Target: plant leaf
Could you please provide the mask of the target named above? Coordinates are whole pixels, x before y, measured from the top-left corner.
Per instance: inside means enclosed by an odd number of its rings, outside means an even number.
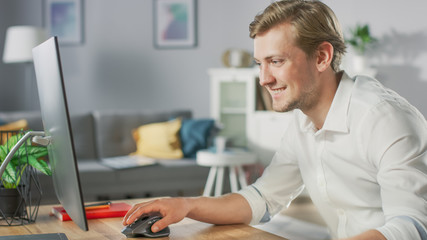
[[[47,149],[46,147],[38,146],[28,146],[26,147],[24,146],[19,149],[19,157],[22,157],[28,154],[29,155],[35,155],[39,156],[37,157],[36,158],[47,155]]]
[[[0,148],[0,160],[1,160],[0,162],[3,162],[5,159],[7,155],[7,151],[8,152],[5,146],[1,145]]]
[[[6,143],[7,149],[10,151],[16,144],[22,136],[21,134],[15,134],[17,135],[10,136],[7,142]]]
[[[5,171],[2,177],[3,181],[10,183],[16,183],[17,178],[16,177],[16,172],[15,168],[12,164],[8,164],[6,167]]]
[[[33,155],[29,155],[28,158],[30,165],[41,172],[46,175],[51,176],[51,171],[48,165],[45,161],[41,160],[37,160]]]
[[[47,175],[49,176],[53,175],[52,174],[50,167],[46,161],[40,159],[38,160],[37,160],[41,166],[42,166],[44,170],[42,172]]]
[[[29,156],[31,155],[37,159],[41,157],[46,156],[48,153],[48,151],[46,147],[36,146],[21,146],[15,154],[12,159],[12,161],[16,162],[16,164],[23,164],[27,163],[27,157],[26,159],[27,154]]]

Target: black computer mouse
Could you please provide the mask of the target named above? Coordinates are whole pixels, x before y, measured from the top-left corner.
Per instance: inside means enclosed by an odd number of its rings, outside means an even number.
[[[156,222],[162,218],[162,214],[155,212],[154,213],[146,214],[141,216],[141,217],[131,224],[123,228],[121,232],[129,238],[140,237],[145,237],[154,238],[165,237],[169,236],[170,232],[169,226],[164,229],[158,232],[154,233],[151,230],[151,226]]]

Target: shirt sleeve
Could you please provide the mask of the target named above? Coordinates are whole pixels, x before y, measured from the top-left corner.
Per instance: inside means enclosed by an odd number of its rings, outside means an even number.
[[[250,225],[257,225],[255,224],[267,222],[270,220],[270,215],[267,209],[265,200],[261,195],[257,189],[252,185],[251,185],[239,191],[238,194],[241,194],[248,202],[251,208],[252,214],[252,219],[250,223]]]
[[[391,240],[403,239],[422,240],[427,240],[427,234],[421,223],[413,219],[406,216],[396,217],[392,219],[385,225],[376,229],[383,234],[386,239]]]
[[[377,228],[388,240],[401,239],[426,239],[427,211],[427,125],[423,116],[409,104],[402,103],[396,104],[390,104],[386,102],[380,104],[366,117],[363,132],[367,135],[362,139],[370,139],[364,143],[367,150],[367,157],[377,169],[377,179],[381,190],[382,206],[385,218],[385,223],[382,227]]]
[[[292,139],[292,131],[285,131],[287,132],[282,139],[279,150],[275,154],[270,164],[264,171],[263,175],[253,184],[245,188],[238,192],[240,194],[248,201],[252,211],[252,220],[250,224],[259,224],[257,223],[268,221],[270,217],[278,213],[283,207],[287,207],[303,190],[304,186],[296,159],[292,153],[292,147],[288,139]]]

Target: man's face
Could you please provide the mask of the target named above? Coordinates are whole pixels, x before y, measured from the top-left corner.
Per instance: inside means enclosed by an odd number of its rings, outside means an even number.
[[[257,35],[254,40],[254,56],[255,60],[260,67],[260,85],[266,87],[272,97],[274,110],[280,112],[284,112],[293,110],[297,108],[303,110],[309,110],[316,104],[318,97],[318,81],[315,81],[316,75],[316,69],[315,58],[310,58],[299,48],[294,44],[294,27],[286,23],[279,25],[260,35]]]

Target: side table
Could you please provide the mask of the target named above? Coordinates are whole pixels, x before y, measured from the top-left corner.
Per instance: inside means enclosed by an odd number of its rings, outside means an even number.
[[[197,163],[202,166],[210,167],[209,175],[208,176],[204,191],[203,196],[210,196],[214,185],[214,181],[216,178],[215,187],[215,191],[214,196],[219,196],[222,194],[222,190],[224,174],[224,169],[228,167],[229,169],[229,175],[230,181],[231,191],[234,192],[238,191],[238,187],[237,178],[238,178],[241,188],[247,186],[245,175],[242,166],[244,165],[255,164],[257,161],[256,155],[253,153],[242,149],[232,148],[221,153],[217,153],[210,150],[201,150],[197,152]]]

